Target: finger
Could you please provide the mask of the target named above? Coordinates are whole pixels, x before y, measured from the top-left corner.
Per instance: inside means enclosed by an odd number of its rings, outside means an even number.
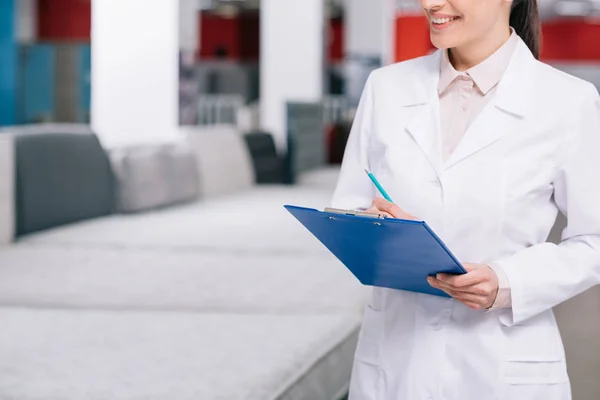
[[[470,289],[468,288],[459,288],[447,283],[437,279],[433,278],[430,282],[431,285],[441,288],[449,290],[458,291],[467,291]]]
[[[460,275],[438,274],[437,279],[445,283],[458,288],[470,286],[489,281],[490,278],[486,271],[479,268],[471,271],[466,274]]]
[[[376,198],[373,203],[373,205],[382,211],[386,212],[390,214],[395,218],[416,220],[415,217],[407,213],[403,210],[397,205],[386,200],[382,198]]]
[[[367,213],[381,215],[383,215],[387,217],[388,218],[394,218],[392,215],[384,211],[380,210],[373,206],[368,209],[364,211]]]
[[[478,309],[476,310],[484,309],[485,307],[486,298],[469,293],[465,293],[456,291],[443,287],[432,285],[432,287],[436,288],[444,292],[456,300],[464,304],[473,309]]]
[[[427,279],[431,286],[440,290],[441,290],[456,300],[464,304],[468,307],[475,310],[481,310],[486,308],[486,304],[488,297],[483,295],[479,295],[474,293],[463,292],[456,290],[451,289],[444,285],[438,280],[432,277],[428,277]]]
[[[445,289],[454,291],[458,293],[469,293],[476,296],[482,297],[486,299],[494,295],[494,290],[493,286],[485,283],[482,283],[465,287],[454,287],[434,278],[430,283],[432,283],[437,287],[443,288]]]
[[[468,272],[475,271],[473,270],[479,269],[483,266],[479,264],[467,263],[463,263],[462,265],[467,271]]]
[[[469,302],[478,305],[482,307],[487,303],[487,298],[484,296],[478,295],[471,293],[461,292],[449,290],[453,298],[461,302]]]
[[[471,293],[460,292],[452,290],[444,289],[439,289],[442,290],[456,300],[464,304],[469,303],[471,308],[480,309],[484,309],[487,303],[487,298],[484,296],[475,295]]]
[[[464,302],[467,301],[476,304],[481,308],[486,308],[490,303],[494,302],[489,300],[496,297],[492,293],[491,295],[491,290],[481,286],[482,285],[471,288],[471,291],[463,291],[459,290],[446,286],[442,284],[438,281],[431,281],[428,279],[432,287],[436,288],[445,292],[458,301]]]

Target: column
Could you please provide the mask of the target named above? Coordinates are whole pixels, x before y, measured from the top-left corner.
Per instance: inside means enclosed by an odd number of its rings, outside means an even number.
[[[285,103],[291,101],[320,102],[323,96],[324,52],[324,0],[296,0],[292,1],[276,0],[261,0],[260,41],[260,116],[262,128],[274,135],[278,148],[283,149],[286,145]]]
[[[198,94],[199,90],[198,77],[196,73],[196,55],[199,48],[199,32],[200,20],[198,0],[179,0],[179,90],[178,111],[179,115],[178,119],[179,125],[196,125],[198,122]]]
[[[177,138],[178,132],[179,60],[179,1],[171,0],[93,0],[92,5],[92,82],[91,120],[93,128],[108,147],[134,143],[171,141]]]
[[[17,15],[15,0],[2,0],[0,3],[0,126],[10,125],[15,123],[16,109],[15,99],[16,95],[16,74],[17,52],[16,36],[17,30],[15,22]]]
[[[16,35],[18,43],[30,43],[35,41],[37,37],[37,0],[16,0],[16,11],[17,15],[16,24]]]
[[[373,0],[369,1],[359,0],[345,0],[345,52],[347,59],[347,93],[349,101],[356,106],[368,75],[371,70],[390,63],[394,61],[395,26],[396,12],[396,2],[392,0]]]

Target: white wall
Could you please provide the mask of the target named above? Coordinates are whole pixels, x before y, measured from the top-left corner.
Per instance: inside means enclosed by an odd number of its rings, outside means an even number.
[[[16,0],[16,4],[15,11],[17,15],[15,20],[16,37],[19,43],[29,43],[35,41],[37,37],[37,0]]]
[[[285,102],[290,101],[304,101],[313,102],[321,100],[323,94],[324,14],[324,0],[261,0],[261,52],[260,67],[261,81],[260,86],[261,100],[261,126],[273,134],[280,149],[286,145]]]
[[[178,116],[178,96],[179,2],[174,0],[93,0],[92,6],[92,126],[105,145],[112,146],[134,143],[173,140],[177,138]]]

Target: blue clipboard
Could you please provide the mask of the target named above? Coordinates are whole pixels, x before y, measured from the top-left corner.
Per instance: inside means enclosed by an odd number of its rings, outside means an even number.
[[[422,293],[445,297],[449,297],[445,292],[431,287],[427,281],[427,277],[438,273],[463,274],[467,272],[461,264],[429,226],[423,221],[371,217],[324,212],[314,209],[286,205],[285,208],[302,224],[365,285],[383,287]]]

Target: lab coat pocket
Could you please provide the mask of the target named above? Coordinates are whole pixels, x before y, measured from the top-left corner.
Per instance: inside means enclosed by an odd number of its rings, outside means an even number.
[[[518,361],[514,360],[504,362],[502,370],[502,395],[498,398],[505,399],[549,400],[567,400],[571,399],[571,392],[565,365],[564,361],[554,360]]]
[[[502,377],[505,383],[516,385],[531,385],[533,384],[544,385],[566,383],[568,379],[565,363],[561,360],[536,360],[532,361],[520,360],[514,360],[510,361],[505,361],[502,366]]]
[[[504,382],[515,385],[531,385],[558,384],[568,382],[568,378],[565,361],[559,346],[560,338],[554,327],[550,326],[524,325],[518,325],[506,329],[507,345],[501,367],[501,375]]]
[[[354,361],[351,381],[350,386],[350,399],[371,400],[379,399],[379,391],[382,381],[382,374],[380,364],[380,353],[381,343],[383,336],[383,311],[374,309],[370,303],[365,310]],[[377,297],[377,291],[374,291],[371,303],[376,303]]]
[[[362,325],[355,355],[356,360],[370,365],[377,366],[379,365],[380,357],[380,350],[383,333],[383,311],[374,309],[371,305],[367,305],[364,312]]]

